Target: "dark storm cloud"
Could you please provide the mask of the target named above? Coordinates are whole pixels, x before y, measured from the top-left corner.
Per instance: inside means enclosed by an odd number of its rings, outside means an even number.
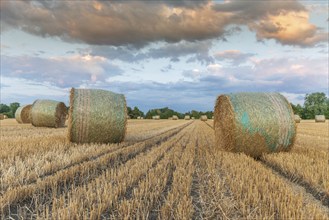
[[[55,36],[67,41],[76,41],[94,45],[110,45],[115,46],[130,45],[139,48],[154,42],[164,41],[169,42],[192,41],[218,38],[226,39],[228,34],[232,34],[228,27],[234,25],[245,25],[256,32],[258,40],[267,39],[274,39],[283,44],[306,46],[311,46],[327,40],[326,33],[319,31],[316,26],[309,23],[307,10],[299,1],[258,1],[254,3],[247,1],[239,1],[233,0],[228,2],[196,1],[157,1],[153,2],[147,1],[86,1],[1,1],[1,14],[2,30],[17,28],[29,33],[45,37],[50,36]],[[292,30],[286,30],[293,24]]]

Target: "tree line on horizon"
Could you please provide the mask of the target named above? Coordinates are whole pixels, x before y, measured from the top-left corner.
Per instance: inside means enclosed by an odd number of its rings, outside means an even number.
[[[326,118],[329,118],[329,99],[325,93],[315,92],[317,93],[306,94],[303,105],[298,104],[296,105],[290,103],[294,112],[294,114],[298,114],[302,119],[314,119],[316,115],[325,115]],[[155,109],[148,110],[146,114],[137,107],[133,107],[135,108],[127,107],[127,112],[128,116],[132,119],[137,119],[138,117],[142,117],[146,119],[152,119],[152,116],[159,115],[161,119],[166,119],[176,114],[178,118],[183,119],[187,115],[196,119],[198,119],[203,115],[207,115],[208,118],[212,118],[213,114],[213,111],[207,111],[203,112],[194,110],[183,113],[178,112],[167,107]],[[8,116],[8,118],[14,118],[16,110],[20,107],[20,102],[13,102],[8,105],[1,103],[0,106],[0,113]]]

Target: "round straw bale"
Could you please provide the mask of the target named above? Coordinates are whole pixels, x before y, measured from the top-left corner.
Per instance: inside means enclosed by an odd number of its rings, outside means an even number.
[[[23,105],[25,106],[21,106],[16,110],[15,114],[15,118],[18,123],[31,123],[31,111],[32,105]]]
[[[294,121],[294,115],[291,106],[284,96],[278,93],[237,93],[233,94],[222,95],[217,98],[215,109],[215,114],[214,125],[216,145],[220,148],[228,151],[237,152],[242,152],[253,157],[258,157],[265,153],[284,151],[288,151],[292,148],[296,134],[296,125]]]
[[[4,120],[5,119],[8,119],[8,116],[7,115],[3,115]]]
[[[33,104],[31,110],[31,121],[33,126],[40,127],[54,127],[52,128],[64,127],[67,113],[67,109],[64,103],[52,100],[36,100]]]
[[[160,116],[159,115],[155,115],[157,116],[154,116],[155,121],[156,120],[160,120]]]
[[[4,120],[4,114],[0,114],[0,120]]]
[[[178,120],[178,116],[177,115],[173,115],[172,118],[172,120]]]
[[[184,119],[186,120],[190,120],[190,116],[188,115],[186,115]]]
[[[191,117],[192,120],[195,120],[195,117]]]
[[[315,118],[315,122],[325,122],[326,119],[324,115],[316,115]]]
[[[207,119],[207,115],[202,115],[200,118],[201,121],[207,121],[208,117]]]
[[[300,123],[301,121],[301,119],[299,115],[294,115],[294,119],[296,123]]]
[[[81,143],[116,143],[121,142],[124,140],[126,132],[127,117],[127,112],[126,101],[124,95],[114,93],[109,91],[94,89],[76,89],[72,88],[70,96],[70,115],[68,123],[68,140],[72,142]]]

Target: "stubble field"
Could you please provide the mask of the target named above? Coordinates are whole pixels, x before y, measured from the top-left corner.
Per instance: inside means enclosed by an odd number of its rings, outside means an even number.
[[[75,144],[66,142],[67,128],[54,129],[48,128],[37,128],[30,125],[19,125],[13,120],[1,120],[0,173],[0,219],[156,219],[329,219],[329,124],[310,121],[303,121],[298,125],[295,146],[291,152],[267,155],[257,160],[242,154],[235,154],[221,151],[215,147],[213,125],[212,119],[206,122],[187,120],[129,120],[126,139],[122,144]]]

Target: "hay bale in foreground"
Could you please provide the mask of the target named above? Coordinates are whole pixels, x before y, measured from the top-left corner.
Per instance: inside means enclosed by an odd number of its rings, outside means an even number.
[[[25,106],[21,106],[16,110],[15,114],[15,118],[18,123],[31,123],[31,113],[32,105],[23,105]]]
[[[172,120],[178,120],[178,116],[177,115],[173,115],[172,118]]]
[[[294,119],[296,123],[300,123],[301,121],[301,119],[299,115],[294,115]]]
[[[190,120],[190,116],[188,115],[187,115],[183,118],[186,120]]]
[[[202,115],[200,118],[201,121],[207,121],[207,119],[208,119],[206,115]]]
[[[72,142],[81,143],[116,143],[121,142],[125,139],[127,120],[127,112],[126,101],[124,95],[114,93],[110,91],[94,89],[76,89],[72,88],[70,98],[70,114],[68,126],[68,140]]]
[[[284,151],[288,151],[292,148],[296,134],[296,125],[294,121],[294,115],[291,106],[284,96],[278,93],[237,93],[218,96],[217,101],[216,100],[214,125],[216,145],[220,148],[228,151],[237,152],[243,152],[253,157],[258,157],[265,153]]]
[[[324,115],[316,115],[315,118],[315,122],[325,122],[326,119]]]
[[[64,103],[52,100],[36,100],[33,104],[31,110],[31,121],[33,126],[38,127],[54,127],[52,128],[64,127],[67,113],[67,109]]]

